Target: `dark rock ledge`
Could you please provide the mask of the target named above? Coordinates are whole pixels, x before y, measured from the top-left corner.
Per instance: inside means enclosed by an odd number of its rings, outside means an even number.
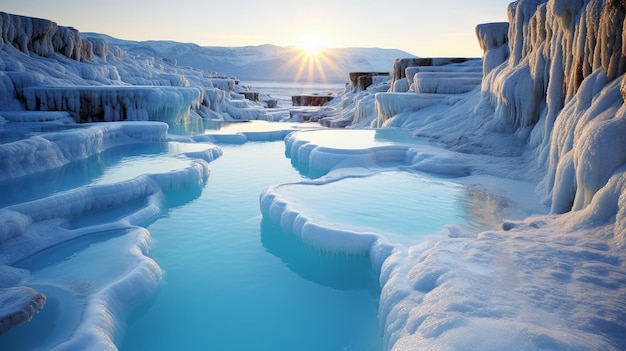
[[[333,99],[335,97],[332,95],[297,95],[292,97],[292,106],[322,106]]]
[[[11,328],[30,321],[34,315],[42,309],[46,301],[46,295],[31,288],[23,286],[13,287],[0,289],[0,334],[2,334]]]

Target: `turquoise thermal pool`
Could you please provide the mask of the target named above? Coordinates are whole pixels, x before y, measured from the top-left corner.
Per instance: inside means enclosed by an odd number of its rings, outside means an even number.
[[[49,303],[32,322],[12,329],[0,338],[0,348],[18,351],[49,348],[71,338],[73,333],[93,333],[100,317],[93,311],[112,310],[111,331],[116,347],[123,351],[189,349],[224,350],[382,350],[378,303],[381,294],[376,270],[368,255],[340,255],[311,246],[261,215],[258,196],[271,188],[275,196],[319,225],[385,236],[393,244],[417,243],[441,232],[444,225],[471,223],[465,206],[468,196],[463,186],[422,174],[390,169],[373,173],[311,181],[285,157],[285,142],[248,142],[216,145],[176,141],[117,146],[89,159],[76,161],[50,172],[47,185],[37,185],[35,177],[25,177],[10,183],[16,188],[36,185],[33,191],[11,193],[8,205],[87,188],[85,206],[99,206],[99,188],[123,192],[137,187],[150,189],[96,210],[89,209],[52,223],[65,235],[76,237],[22,260],[19,267],[28,272],[24,281],[49,296]],[[324,131],[329,154],[352,139],[365,155],[371,146],[402,152],[409,145],[420,145],[420,141],[398,131]],[[238,133],[262,132],[271,141],[273,131],[283,132],[285,126],[250,122],[233,124]],[[185,184],[185,173],[199,164],[204,172],[204,183]],[[351,156],[338,151],[337,158]],[[41,327],[45,324],[55,325],[53,329]],[[311,137],[316,133],[297,132]]]
[[[300,183],[278,186],[274,192],[279,199],[288,203],[296,212],[300,212],[318,225],[357,231],[380,233],[395,242],[421,242],[429,235],[440,234],[444,226],[450,224],[468,225],[471,220],[467,214],[467,204],[470,199],[463,186],[443,180],[430,178],[420,174],[397,171],[377,173],[373,175],[360,177],[347,177],[321,184]]]

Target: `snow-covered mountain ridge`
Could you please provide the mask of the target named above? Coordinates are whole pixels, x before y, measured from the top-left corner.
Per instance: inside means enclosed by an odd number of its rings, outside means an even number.
[[[170,41],[130,41],[117,39],[106,35],[93,33],[82,33],[83,38],[104,40],[110,45],[119,47],[130,53],[160,58],[172,59],[177,61],[178,65],[185,67],[191,67],[210,72],[216,72],[246,80],[305,81],[317,81],[344,82],[349,72],[356,71],[376,72],[381,71],[388,71],[396,58],[415,57],[409,53],[395,49],[367,48],[343,48],[323,49],[315,66],[314,75],[309,78],[308,74],[298,73],[301,67],[308,67],[309,59],[302,50],[292,46],[281,47],[269,44],[254,46],[233,47],[201,46],[191,43],[182,43]]]

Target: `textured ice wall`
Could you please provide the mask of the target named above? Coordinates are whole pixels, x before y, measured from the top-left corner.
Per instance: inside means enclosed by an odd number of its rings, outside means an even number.
[[[456,63],[461,63],[474,59],[462,58],[438,57],[434,58],[414,58],[396,59],[393,64],[391,75],[392,79],[392,93],[396,81],[406,78],[406,69],[409,67],[432,66],[439,66],[451,64]]]
[[[80,33],[75,28],[58,26],[56,23],[49,20],[16,15],[0,12],[0,26],[2,29],[2,36],[0,40],[0,50],[5,44],[9,44],[27,54],[31,52],[41,56],[49,56],[56,52],[74,60],[80,61],[82,58],[89,59],[91,58],[93,46],[82,40]]]
[[[127,120],[140,121],[160,121],[181,124],[188,123],[190,108],[198,109],[203,99],[203,90],[195,88],[167,87],[123,86],[101,86],[97,87],[29,87],[24,89],[23,93],[27,109],[35,111],[68,111],[74,113],[78,116],[77,121],[84,122],[94,122]]]
[[[0,12],[0,110],[71,111],[77,121],[86,122],[96,121],[151,120],[165,121],[171,124],[187,123],[189,118],[201,117],[213,119],[271,119],[269,115],[263,112],[260,104],[247,101],[236,101],[235,81],[215,73],[177,66],[171,59],[137,55],[131,55],[98,35],[88,34],[84,37],[74,28],[59,26],[52,21],[9,14]],[[129,85],[140,87],[129,89]]]
[[[483,75],[485,76],[494,68],[506,61],[509,57],[508,36],[509,26],[509,22],[500,22],[496,23],[489,23],[477,25],[476,30],[476,34],[481,48],[484,52],[483,61]]]
[[[495,109],[495,116],[505,129],[522,130],[527,127],[532,128],[529,142],[536,150],[534,156],[546,173],[540,189],[552,203],[552,210],[558,213],[581,209],[590,204],[593,197],[626,162],[623,144],[625,117],[619,79],[626,70],[626,50],[623,45],[625,33],[624,28],[625,6],[623,2],[602,0],[556,1],[520,0],[509,5],[508,14],[511,23],[508,40],[511,54],[509,60],[492,70],[484,80],[482,89]],[[487,50],[485,55],[490,56],[489,45],[483,45]]]
[[[377,126],[382,127],[386,121],[402,112],[415,111],[440,103],[445,97],[445,95],[429,94],[403,93],[376,93],[375,98],[375,104],[377,111]]]
[[[469,92],[482,83],[482,72],[476,72],[421,72],[417,71],[414,75],[410,85],[409,91],[413,91],[419,93],[448,94],[457,94]]]

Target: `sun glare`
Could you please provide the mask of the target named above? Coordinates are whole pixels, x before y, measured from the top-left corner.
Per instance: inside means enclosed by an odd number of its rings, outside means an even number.
[[[322,36],[315,34],[301,37],[293,47],[293,57],[283,66],[286,70],[296,66],[297,70],[295,77],[295,81],[317,81],[326,82],[327,69],[335,72],[340,71],[335,62],[336,60],[332,49],[329,49],[327,42]]]
[[[297,45],[300,48],[304,51],[309,55],[313,56],[318,54],[322,48],[324,44],[323,38],[317,35],[310,35],[300,39]]]

